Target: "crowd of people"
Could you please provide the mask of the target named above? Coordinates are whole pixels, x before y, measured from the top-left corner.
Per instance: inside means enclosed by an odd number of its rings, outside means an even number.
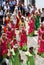
[[[9,58],[10,62],[10,65],[21,65],[20,60],[21,62],[21,55],[19,59],[19,50],[27,51],[28,47],[27,46],[27,38],[28,34],[30,37],[34,36],[34,32],[35,30],[38,31],[40,27],[40,30],[42,27],[43,32],[43,36],[41,30],[39,32],[39,37],[40,37],[38,41],[38,43],[41,43],[41,40],[40,33],[43,38],[42,44],[43,42],[44,44],[44,22],[43,24],[44,18],[44,8],[42,9],[42,13],[40,9],[37,9],[35,5],[32,6],[32,5],[23,6],[25,5],[20,1],[19,1],[18,5],[16,0],[10,0],[6,1],[3,1],[2,6],[0,6],[0,64],[1,62],[3,63],[1,64],[4,65],[5,65],[4,62],[2,62],[2,61],[3,58]],[[27,60],[27,65],[36,65],[34,64],[34,60],[33,56],[34,52],[33,51],[33,47],[32,47],[28,50],[30,50],[30,53],[27,53],[27,57],[30,56],[28,57],[32,56],[30,57],[33,58],[33,59],[31,59],[33,61]],[[40,46],[40,47],[38,51],[40,52],[38,54],[42,55],[40,54],[43,53],[44,53],[44,48],[43,44],[41,45]],[[43,49],[43,51],[40,50]],[[30,63],[31,64],[28,63],[29,61]]]

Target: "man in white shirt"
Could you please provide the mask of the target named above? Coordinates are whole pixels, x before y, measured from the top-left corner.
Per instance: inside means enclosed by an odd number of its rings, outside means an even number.
[[[4,5],[4,10],[9,11],[10,9],[9,4],[7,2],[5,6]]]
[[[3,14],[3,11],[0,5],[0,16],[4,15]]]
[[[10,12],[13,13],[13,1],[11,0],[9,0]]]
[[[2,5],[2,7],[4,7],[6,3],[4,0],[3,0]]]
[[[3,11],[0,5],[0,25],[4,24],[3,23]]]

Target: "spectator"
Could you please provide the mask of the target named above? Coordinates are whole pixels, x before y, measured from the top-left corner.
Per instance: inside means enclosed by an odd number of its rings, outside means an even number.
[[[6,3],[5,0],[3,0],[2,5],[2,7],[4,7]]]
[[[13,7],[13,1],[11,0],[9,0],[10,11],[12,14],[14,10]]]
[[[28,5],[24,7],[26,16],[28,16],[29,12]]]
[[[14,7],[17,3],[17,2],[18,1],[14,0],[12,2]]]
[[[17,2],[16,0],[15,0],[12,1],[13,7],[13,12],[15,7],[16,6]]]
[[[33,10],[34,14],[37,9],[35,5],[33,5],[31,11],[32,12]]]
[[[0,16],[4,15],[3,14],[3,11],[1,5],[0,7]]]
[[[44,20],[44,8],[42,8],[41,20],[42,23]]]
[[[7,2],[4,7],[4,11],[10,11],[10,8]]]
[[[4,24],[3,23],[3,11],[1,5],[0,7],[0,25]]]
[[[2,34],[2,26],[0,24],[0,37]]]
[[[19,11],[20,9],[22,13],[22,5],[20,1],[19,0],[18,9]]]

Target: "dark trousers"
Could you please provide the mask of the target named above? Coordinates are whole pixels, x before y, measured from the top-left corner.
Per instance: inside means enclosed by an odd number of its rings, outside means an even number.
[[[43,22],[44,21],[44,17],[41,17],[41,22]]]
[[[1,38],[2,33],[1,30],[2,32],[2,27],[0,23],[0,36]]]
[[[3,25],[3,16],[0,16],[0,25]]]
[[[1,55],[0,58],[0,63],[1,63],[3,59]]]
[[[13,13],[14,10],[14,6],[11,6],[10,8],[10,12]]]

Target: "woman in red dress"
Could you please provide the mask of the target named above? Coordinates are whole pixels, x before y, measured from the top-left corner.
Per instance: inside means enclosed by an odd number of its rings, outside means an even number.
[[[20,46],[22,50],[26,51],[27,49],[27,37],[26,32],[23,28],[22,31],[20,33]]]
[[[10,21],[10,14],[8,12],[5,18],[4,16],[4,22],[6,26]]]
[[[28,31],[28,35],[33,36],[34,34],[34,22],[33,15],[30,19],[29,24],[28,22],[29,27]]]
[[[2,45],[1,43],[2,47],[2,56],[5,57],[6,56],[8,52],[7,41],[7,36],[4,32],[2,35]]]
[[[16,29],[19,29],[19,24],[22,14],[21,16],[21,11],[18,11],[18,16],[16,16],[17,20],[16,27]]]
[[[38,36],[38,45],[39,43],[38,53],[42,55],[44,58],[44,23],[42,23],[39,29]]]

